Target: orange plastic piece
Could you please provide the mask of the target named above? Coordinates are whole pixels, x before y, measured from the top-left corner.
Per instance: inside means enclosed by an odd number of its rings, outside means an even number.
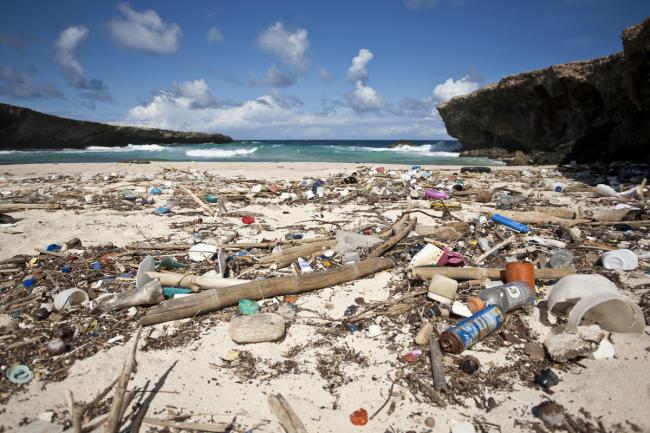
[[[285,302],[288,303],[295,303],[298,299],[298,297],[294,295],[288,295],[284,297]]]
[[[366,425],[368,421],[368,414],[366,410],[362,408],[353,412],[350,416],[350,420],[353,425],[362,426],[362,425]]]

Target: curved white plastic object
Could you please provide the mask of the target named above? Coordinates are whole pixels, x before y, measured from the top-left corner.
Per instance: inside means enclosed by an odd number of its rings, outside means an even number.
[[[152,280],[146,273],[147,272],[155,271],[155,264],[153,256],[146,256],[139,264],[136,276],[136,288],[138,289],[142,287]]]
[[[580,299],[601,293],[618,293],[618,289],[614,283],[605,277],[599,274],[571,274],[560,279],[552,288],[549,294],[547,301],[549,311],[555,313],[556,304],[561,304],[568,303],[569,305],[558,306],[558,313],[565,312],[569,308],[559,308],[573,305]]]
[[[605,197],[612,197],[617,196],[618,193],[612,188],[610,186],[603,184],[598,184],[595,189],[598,194]]]
[[[645,327],[643,313],[640,307],[636,304],[624,298],[619,293],[601,293],[586,297],[577,302],[569,314],[567,326],[570,329],[576,330],[582,320],[585,319],[592,323],[598,324],[602,329],[610,332],[627,333],[642,333]]]
[[[72,288],[60,292],[55,296],[53,301],[54,307],[57,311],[60,311],[68,308],[74,305],[77,305],[89,300],[88,295],[83,290],[76,288]]]
[[[632,251],[628,249],[618,249],[620,250],[607,251],[602,256],[602,262],[604,267],[608,269],[627,270],[635,270],[639,264],[637,255]]]
[[[643,332],[645,324],[642,311],[639,306],[623,297],[618,291],[616,285],[604,276],[597,274],[573,274],[561,278],[553,287],[547,300],[549,312],[560,313],[565,312],[572,307],[568,317],[568,328],[576,330],[583,319],[597,324],[603,329],[610,332],[631,333]]]

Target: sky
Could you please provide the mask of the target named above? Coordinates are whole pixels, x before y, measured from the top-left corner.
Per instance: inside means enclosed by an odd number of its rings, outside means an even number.
[[[650,16],[650,0],[338,0],[318,1],[260,0],[127,1],[5,1],[0,3],[0,101],[60,116],[116,124],[225,133],[237,139],[440,139],[449,138],[435,106],[454,96],[466,94],[509,75],[561,63],[609,55],[622,50],[620,32]]]

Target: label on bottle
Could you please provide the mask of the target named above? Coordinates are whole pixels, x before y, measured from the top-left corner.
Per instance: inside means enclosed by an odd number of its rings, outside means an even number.
[[[507,288],[509,295],[513,298],[517,298],[521,296],[521,292],[518,286],[514,285],[508,285]]]
[[[490,304],[487,308],[460,322],[454,327],[447,330],[456,335],[461,341],[465,349],[470,347],[495,330],[503,324],[503,313],[495,306]]]

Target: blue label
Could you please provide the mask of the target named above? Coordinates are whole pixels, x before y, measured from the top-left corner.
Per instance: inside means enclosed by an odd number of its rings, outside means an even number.
[[[458,323],[455,327],[450,329],[449,332],[454,333],[462,342],[465,349],[470,347],[502,325],[503,321],[503,315],[499,309],[494,305],[490,305],[485,309]]]

